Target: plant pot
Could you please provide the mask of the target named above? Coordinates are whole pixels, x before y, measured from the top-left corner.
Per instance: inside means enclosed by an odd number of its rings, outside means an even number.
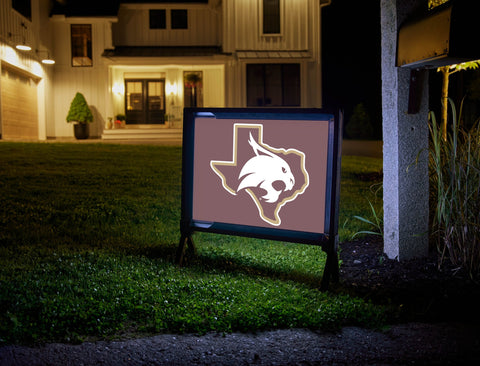
[[[89,127],[87,123],[77,123],[79,124],[74,124],[74,135],[76,139],[88,139],[89,135]]]

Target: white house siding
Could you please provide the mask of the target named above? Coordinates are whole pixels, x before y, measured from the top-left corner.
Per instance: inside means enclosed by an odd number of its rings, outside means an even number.
[[[297,0],[293,1],[281,0],[282,14],[282,20],[281,24],[282,32],[280,35],[263,35],[261,28],[261,10],[262,0],[244,0],[240,1],[230,0],[223,1],[223,9],[225,21],[223,25],[225,33],[223,47],[225,52],[234,52],[238,50],[306,50],[311,48],[309,33],[309,28],[314,23],[319,24],[320,19],[316,18],[319,14],[312,14],[312,8],[319,0]]]
[[[220,23],[221,13],[210,6],[206,4],[195,5],[189,4],[180,4],[176,5],[168,4],[134,4],[136,5],[122,4],[119,10],[118,17],[118,23],[113,25],[113,40],[115,45],[146,46],[209,46],[220,45],[221,41],[221,32]],[[188,29],[180,29],[174,30],[170,29],[170,9],[188,9]],[[166,9],[167,29],[149,29],[149,9]]]
[[[51,88],[51,78],[52,70],[51,66],[41,64],[39,60],[51,51],[49,37],[51,29],[48,23],[50,0],[44,0],[32,1],[32,19],[28,19],[12,9],[11,0],[0,0],[0,68],[7,68],[36,81],[32,84],[36,89],[36,94],[30,101],[37,100],[28,104],[31,113],[27,115],[36,117],[26,117],[21,107],[16,111],[9,106],[9,112],[13,119],[20,118],[37,118],[37,138],[43,140],[47,137],[48,122],[53,113],[53,105],[49,96]],[[23,40],[32,47],[32,51],[19,51],[15,49],[15,44]],[[9,87],[9,83],[5,82],[5,86],[0,84],[0,89]],[[11,95],[8,90],[2,90],[2,94]],[[0,113],[0,133],[2,124],[2,117]],[[26,125],[31,125],[33,121],[25,121]],[[27,138],[32,137],[25,135],[18,138]]]
[[[54,132],[50,128],[49,133],[53,133],[52,137],[58,138],[73,137],[73,126],[65,121],[72,100],[77,92],[82,93],[93,113],[94,121],[90,125],[90,137],[100,137],[108,117],[109,97],[109,84],[108,67],[101,55],[106,47],[111,47],[110,32],[110,23],[116,19],[100,18],[76,18],[54,17],[52,22],[53,26],[54,44],[63,46],[55,48],[54,56],[56,61],[54,79],[53,97],[55,110],[54,123]],[[70,44],[71,24],[92,24],[92,58],[93,66],[79,67],[72,66]]]
[[[223,34],[223,51],[236,55],[235,60],[226,65],[226,98],[228,106],[237,107],[246,107],[246,68],[248,64],[255,63],[269,64],[274,63],[295,63],[300,64],[301,74],[301,107],[322,107],[321,84],[321,39],[320,35],[321,23],[321,9],[319,0],[281,0],[281,33],[277,35],[264,35],[262,31],[262,0],[223,0]]]

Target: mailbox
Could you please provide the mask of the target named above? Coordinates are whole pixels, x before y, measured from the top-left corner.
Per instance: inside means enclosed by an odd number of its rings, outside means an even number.
[[[478,14],[475,10],[475,1],[457,0],[431,10],[426,16],[408,20],[402,24],[398,33],[397,52],[397,66],[413,68],[433,68],[480,59],[480,44],[476,39],[478,32]]]

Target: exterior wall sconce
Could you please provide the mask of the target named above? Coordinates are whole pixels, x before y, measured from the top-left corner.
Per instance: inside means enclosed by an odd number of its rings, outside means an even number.
[[[20,38],[21,39],[19,42],[15,43],[15,48],[22,51],[31,51],[32,47],[27,44],[24,36],[16,35],[9,33],[9,38],[18,39]]]
[[[51,65],[55,64],[55,60],[53,60],[50,56],[48,51],[38,50],[36,50],[37,56],[38,54],[41,58],[41,61],[42,63],[47,65]],[[46,57],[41,57],[40,55],[41,53],[46,54]]]
[[[27,44],[26,39],[24,35],[15,35],[9,32],[8,34],[9,38],[18,39],[16,40],[21,39],[15,44],[15,48],[22,51],[30,51],[32,50],[31,46]],[[21,23],[22,28],[27,29],[27,26],[24,24],[26,23]]]
[[[166,91],[168,95],[173,95],[173,96],[177,95],[178,90],[177,83],[173,82],[175,83],[171,83],[167,84]]]
[[[19,43],[15,45],[16,49],[24,51],[30,51],[32,48],[23,41],[23,43]]]
[[[123,84],[118,83],[114,83],[112,87],[112,92],[120,96],[125,93],[125,88]]]

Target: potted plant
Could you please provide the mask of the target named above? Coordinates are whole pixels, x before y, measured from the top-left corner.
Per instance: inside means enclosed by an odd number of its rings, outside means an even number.
[[[123,114],[118,114],[116,115],[115,126],[117,128],[123,128],[125,125],[126,120],[126,116]]]
[[[89,107],[84,97],[81,93],[77,92],[74,98],[71,103],[70,108],[66,119],[68,123],[69,122],[74,122],[74,134],[76,139],[87,139],[89,136],[89,128],[88,124],[93,121],[93,116]]]

